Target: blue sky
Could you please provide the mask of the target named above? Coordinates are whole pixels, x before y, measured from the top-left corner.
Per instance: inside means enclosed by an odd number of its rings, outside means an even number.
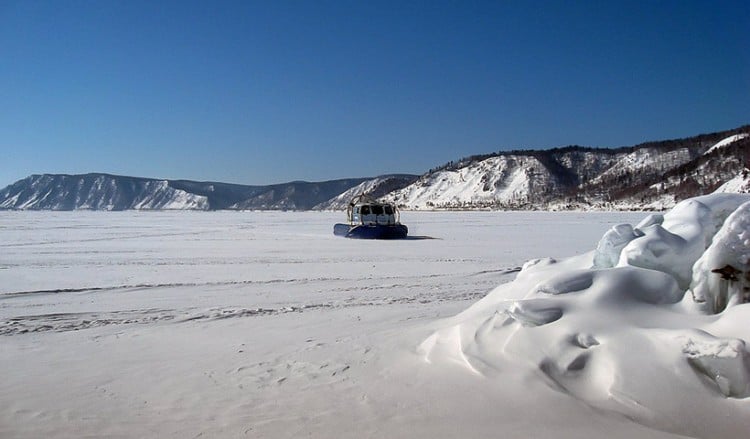
[[[0,1],[0,187],[33,173],[104,172],[127,175],[264,184],[296,180],[314,181],[402,172],[415,174],[460,157],[506,149],[545,148],[575,144],[612,147],[728,129],[750,122],[750,35],[746,29],[750,2],[636,1],[524,1],[502,2],[442,1],[176,1]]]

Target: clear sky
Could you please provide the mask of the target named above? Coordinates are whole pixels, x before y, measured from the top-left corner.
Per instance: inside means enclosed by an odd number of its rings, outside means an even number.
[[[300,180],[316,181],[402,172],[415,173],[469,155],[516,148],[547,148],[566,145],[619,146],[728,129],[750,122],[750,3],[746,1],[465,1],[200,1],[67,1],[0,0],[0,187],[33,173],[105,172],[125,175],[263,184]]]

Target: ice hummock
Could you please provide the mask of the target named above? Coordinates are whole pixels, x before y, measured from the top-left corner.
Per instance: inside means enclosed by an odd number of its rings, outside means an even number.
[[[449,320],[447,328],[437,331],[420,346],[420,351],[431,364],[448,359],[465,365],[467,369],[488,379],[499,379],[507,368],[525,368],[531,376],[537,375],[551,386],[596,408],[619,413],[643,424],[666,431],[698,437],[740,437],[750,432],[750,355],[746,344],[750,337],[750,278],[748,267],[750,256],[750,195],[718,193],[686,200],[664,215],[652,214],[636,225],[620,224],[606,232],[592,253],[561,260],[543,259],[528,262],[513,282],[500,286],[462,313]]]
[[[696,302],[705,303],[707,312],[715,313],[723,311],[726,307],[750,301],[750,201],[739,206],[729,217],[715,236],[711,244],[693,266],[692,273],[691,291]]]

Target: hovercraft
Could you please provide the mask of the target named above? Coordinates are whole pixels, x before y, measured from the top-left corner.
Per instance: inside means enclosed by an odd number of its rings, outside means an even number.
[[[402,239],[407,237],[408,227],[399,222],[400,218],[399,212],[394,204],[377,201],[363,194],[356,197],[349,203],[347,210],[348,224],[338,223],[334,225],[334,235],[350,238],[367,239]]]

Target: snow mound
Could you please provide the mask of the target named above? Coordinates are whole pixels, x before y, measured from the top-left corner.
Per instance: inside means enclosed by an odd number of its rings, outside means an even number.
[[[743,204],[732,213],[719,231],[714,237],[713,241],[693,267],[691,289],[695,302],[704,303],[708,312],[714,313],[723,311],[726,307],[750,301],[750,202]]]
[[[503,371],[520,368],[554,388],[596,408],[621,414],[639,423],[665,431],[702,438],[745,437],[750,430],[750,356],[746,344],[750,337],[750,269],[750,194],[713,194],[683,201],[666,214],[649,215],[637,225],[621,224],[606,232],[592,253],[561,260],[540,259],[527,262],[514,281],[500,286],[464,312],[452,318],[420,345],[419,351],[430,364],[457,363],[484,379],[503,380]]]

